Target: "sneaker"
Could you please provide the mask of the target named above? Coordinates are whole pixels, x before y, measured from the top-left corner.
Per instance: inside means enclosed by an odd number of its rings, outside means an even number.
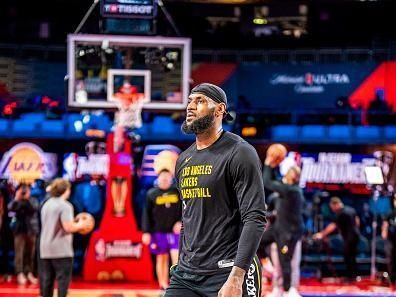
[[[290,287],[288,291],[284,293],[283,297],[302,297],[299,293],[296,288],[292,287]]]
[[[27,282],[26,275],[25,277],[24,273],[19,273],[17,276],[17,283],[20,285],[25,285]]]
[[[11,283],[13,280],[13,276],[10,274],[5,276],[5,280],[7,283]]]
[[[38,284],[38,279],[32,274],[34,273],[29,272],[27,276],[27,278],[31,284],[36,285]]]

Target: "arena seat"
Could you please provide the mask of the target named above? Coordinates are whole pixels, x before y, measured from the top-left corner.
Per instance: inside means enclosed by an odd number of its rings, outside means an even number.
[[[349,140],[351,137],[351,130],[350,126],[346,125],[333,125],[328,128],[328,135],[329,139],[338,140]]]
[[[275,141],[294,141],[298,139],[298,135],[299,129],[297,126],[293,125],[278,125],[280,126],[276,126],[272,127],[272,140]]]
[[[380,129],[381,128],[374,126],[359,126],[355,128],[356,137],[356,141],[378,140],[380,139],[380,134],[381,136]]]
[[[322,142],[326,137],[326,127],[322,125],[306,125],[301,127],[301,130],[300,137],[305,140],[308,140],[316,142]]]
[[[65,129],[64,122],[61,120],[46,120],[42,122],[41,123],[41,131],[44,135],[53,136],[59,137],[60,135],[64,135],[65,131]]]
[[[9,120],[4,119],[0,119],[0,132],[9,132]]]
[[[14,121],[13,122],[12,128],[15,134],[16,133],[32,132],[36,131],[36,126],[37,126],[39,122],[32,121],[28,119],[18,119]]]
[[[175,126],[172,119],[168,116],[157,116],[155,117],[154,117],[152,125],[152,132],[156,133],[167,134],[171,134],[176,132]]]
[[[383,129],[384,132],[383,137],[383,138],[387,140],[392,140],[393,142],[396,138],[396,126],[385,126]]]

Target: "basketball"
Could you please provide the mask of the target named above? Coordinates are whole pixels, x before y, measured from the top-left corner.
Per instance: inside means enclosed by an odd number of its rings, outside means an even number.
[[[267,156],[269,156],[273,157],[277,164],[281,163],[285,158],[287,153],[287,150],[285,146],[279,143],[275,143],[275,144],[270,145],[267,150]]]
[[[86,212],[81,212],[83,213],[79,213],[75,218],[75,220],[78,222],[80,220],[84,221],[84,228],[79,231],[80,234],[85,235],[91,232],[94,228],[95,224],[95,220],[92,215]]]

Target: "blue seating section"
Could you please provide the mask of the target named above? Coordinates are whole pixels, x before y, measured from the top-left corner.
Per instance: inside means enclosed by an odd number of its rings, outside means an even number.
[[[63,115],[62,120],[46,119],[45,114],[41,113],[28,113],[23,115],[18,119],[0,119],[0,137],[7,138],[19,137],[30,138],[87,138],[86,133],[87,129],[97,129],[105,131],[106,133],[111,131],[113,123],[108,114],[90,114],[70,113]],[[289,125],[280,125],[269,128],[270,132],[265,141],[277,142],[300,143],[357,144],[363,143],[378,144],[395,143],[396,139],[396,126],[359,126],[337,125],[330,126],[320,125],[307,125],[303,126]],[[180,129],[180,122],[175,122],[169,115],[156,115],[151,122],[145,122],[142,127],[133,132],[140,135],[143,140],[153,141],[186,140],[193,140],[195,136],[183,134]],[[224,130],[229,131],[233,131],[233,126],[228,123],[224,123]]]
[[[356,139],[360,141],[366,142],[370,140],[374,140],[379,138],[381,133],[380,132],[380,128],[375,126],[359,126],[361,127],[356,127]]]
[[[5,138],[23,137],[24,138],[52,138],[75,139],[89,138],[85,135],[88,129],[96,129],[105,131],[107,133],[112,130],[113,122],[107,114],[90,114],[70,113],[63,115],[62,119],[46,119],[45,113],[29,113],[21,115],[18,119],[0,119],[0,137]],[[175,123],[171,117],[164,115],[157,115],[151,123],[143,123],[143,126],[134,132],[140,135],[145,140],[163,141],[174,140],[194,140],[193,136],[183,134],[180,129],[180,123]],[[231,131],[233,127],[226,125],[225,129]]]
[[[281,126],[276,126],[272,128],[272,138],[277,140],[278,141],[288,141],[291,139],[296,139],[298,134],[299,134],[299,130],[297,126],[293,125],[279,125]]]
[[[328,136],[332,139],[336,139],[340,140],[347,141],[351,139],[351,127],[346,125],[333,125],[328,128]]]
[[[326,129],[325,126],[317,125],[307,125],[301,127],[301,136],[306,139],[311,139],[311,142],[321,142],[323,138],[324,138],[326,133]]]
[[[396,140],[396,126],[359,126],[337,125],[330,126],[318,125],[295,126],[291,125],[279,125],[271,128],[271,135],[269,140],[274,141],[285,141],[291,143],[317,143],[340,144],[349,144],[374,143],[379,144],[394,143]]]

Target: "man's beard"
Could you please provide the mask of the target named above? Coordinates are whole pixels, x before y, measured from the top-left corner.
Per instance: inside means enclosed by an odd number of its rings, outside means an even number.
[[[188,125],[185,119],[181,127],[182,132],[186,134],[200,134],[205,132],[210,128],[213,126],[214,120],[214,112],[211,112],[211,113],[195,120]]]

